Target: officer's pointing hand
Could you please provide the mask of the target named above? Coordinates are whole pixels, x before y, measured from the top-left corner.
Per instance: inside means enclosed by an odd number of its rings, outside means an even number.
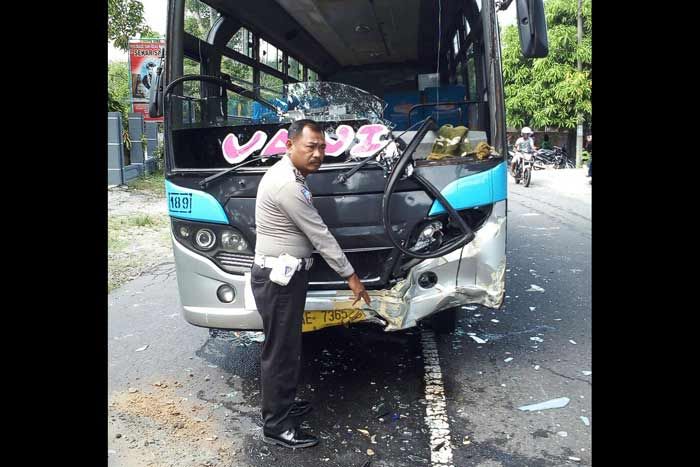
[[[353,307],[361,299],[363,299],[367,305],[370,305],[371,300],[368,294],[359,278],[355,272],[348,279],[348,284],[354,294],[354,298]]]

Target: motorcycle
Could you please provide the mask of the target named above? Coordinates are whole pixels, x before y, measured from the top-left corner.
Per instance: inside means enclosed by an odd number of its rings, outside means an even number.
[[[554,146],[553,149],[541,149],[535,152],[535,169],[539,169],[552,168],[557,169],[574,168],[574,163],[570,160],[566,151],[563,147]]]
[[[531,180],[531,176],[533,168],[534,158],[534,154],[526,152],[514,152],[509,149],[509,170],[517,185],[522,181],[525,187],[529,187]],[[519,160],[514,170],[511,163],[516,154],[521,155]]]

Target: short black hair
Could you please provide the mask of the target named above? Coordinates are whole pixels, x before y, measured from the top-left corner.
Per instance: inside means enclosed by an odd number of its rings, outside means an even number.
[[[323,133],[323,130],[320,125],[316,122],[310,119],[300,119],[292,122],[288,130],[288,139],[293,140],[297,139],[302,133],[304,128],[307,127],[316,132]]]

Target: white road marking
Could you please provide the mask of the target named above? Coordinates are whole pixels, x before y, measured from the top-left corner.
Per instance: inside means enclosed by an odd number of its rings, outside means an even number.
[[[430,330],[422,330],[421,339],[424,367],[426,410],[425,422],[430,431],[431,465],[435,467],[453,467],[452,445],[448,420],[442,375],[434,333]]]

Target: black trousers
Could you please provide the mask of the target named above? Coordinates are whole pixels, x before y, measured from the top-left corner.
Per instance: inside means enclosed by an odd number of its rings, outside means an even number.
[[[308,282],[308,270],[296,271],[287,286],[281,286],[269,280],[270,268],[261,268],[257,265],[253,265],[251,276],[251,285],[257,308],[262,318],[265,337],[262,347],[261,361],[262,413],[265,432],[277,434],[297,426],[298,420],[289,414],[295,399],[301,364],[302,333],[301,329]]]

